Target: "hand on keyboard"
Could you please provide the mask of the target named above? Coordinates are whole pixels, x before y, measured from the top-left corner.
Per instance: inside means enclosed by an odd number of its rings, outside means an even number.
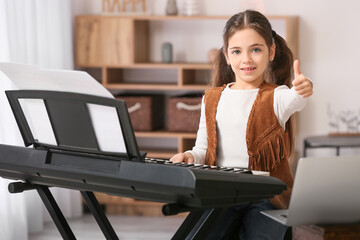
[[[192,154],[190,153],[179,153],[175,155],[169,160],[175,163],[181,162],[190,163],[194,163],[194,158]]]

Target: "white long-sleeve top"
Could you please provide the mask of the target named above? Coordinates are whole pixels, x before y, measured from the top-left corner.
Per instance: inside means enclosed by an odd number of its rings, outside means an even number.
[[[248,168],[249,156],[247,151],[246,138],[246,131],[248,118],[259,89],[242,90],[229,88],[234,83],[230,83],[222,92],[218,103],[216,116],[218,144],[217,145],[217,165],[224,167],[233,167]],[[286,86],[278,86],[274,92],[274,100],[273,105],[275,114],[281,126],[285,129],[285,125],[292,114],[303,109],[307,101],[306,98],[301,97],[293,88],[290,89]],[[202,102],[200,122],[195,145],[192,150],[188,151],[194,156],[194,163],[204,164],[207,147],[207,137],[204,98],[203,96]]]

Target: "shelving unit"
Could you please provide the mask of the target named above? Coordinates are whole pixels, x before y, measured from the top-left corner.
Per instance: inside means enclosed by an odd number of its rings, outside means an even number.
[[[201,21],[221,21],[225,23],[229,16],[154,16],[150,15],[140,16],[89,15],[76,16],[76,66],[87,69],[96,68],[101,69],[101,82],[107,88],[131,92],[142,91],[181,91],[202,92],[207,88],[207,84],[210,77],[211,65],[205,62],[199,63],[184,62],[165,64],[154,60],[150,57],[151,25],[171,22],[188,22],[193,23]],[[168,133],[164,131],[156,131],[152,132],[136,132],[136,136],[151,138],[178,138],[178,148],[172,151],[162,150],[149,150],[149,156],[156,157],[169,157],[175,153],[184,151],[194,143],[197,134],[177,133]],[[286,39],[295,56],[297,56],[298,36],[298,18],[293,16],[268,16],[277,32]],[[218,32],[214,32],[214,36],[218,35]],[[171,81],[167,81],[170,75]]]
[[[125,93],[150,92],[158,92],[169,93],[184,92],[203,93],[210,79],[211,67],[206,58],[207,52],[212,46],[206,47],[202,44],[212,40],[211,34],[220,38],[220,43],[215,45],[218,49],[221,45],[221,32],[224,25],[229,16],[131,16],[97,15],[76,16],[76,66],[86,70],[101,82],[106,88],[119,90]],[[156,55],[160,51],[159,42],[165,40],[152,35],[166,35],[162,32],[171,30],[167,36],[177,35],[173,38],[179,37],[179,32],[186,35],[186,30],[194,28],[198,22],[202,23],[196,36],[192,35],[182,40],[196,39],[192,43],[184,42],[182,48],[188,48],[196,44],[195,50],[199,50],[203,56],[203,60],[193,59],[187,59],[167,64],[162,63]],[[196,137],[196,133],[177,132],[171,132],[164,130],[158,130],[149,132],[135,132],[136,137],[142,139],[173,139],[177,140],[177,145],[171,148],[153,147],[140,147],[141,151],[148,152],[147,157],[162,158],[169,158],[178,152],[183,152],[193,147]],[[100,194],[98,194],[99,202],[106,205],[110,213],[124,214],[126,208],[126,214],[144,215],[148,214],[153,215],[153,210],[149,210],[149,203]],[[298,18],[294,16],[267,16],[278,34],[284,37],[296,57],[298,54]],[[151,204],[158,215],[161,205],[155,203]],[[215,30],[215,25],[222,26],[219,31]],[[174,24],[186,25],[179,29]],[[94,75],[92,70],[101,71]],[[177,31],[173,33],[175,27]],[[166,28],[168,24],[172,25]]]

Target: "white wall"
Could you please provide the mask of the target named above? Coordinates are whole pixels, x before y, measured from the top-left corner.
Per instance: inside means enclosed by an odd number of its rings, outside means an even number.
[[[215,15],[231,15],[250,7],[257,7],[267,15],[296,15],[300,17],[299,30],[299,56],[302,72],[314,81],[314,94],[303,111],[299,115],[299,135],[297,141],[297,149],[301,154],[303,138],[308,136],[322,134],[328,134],[329,131],[334,131],[329,126],[328,106],[335,113],[350,111],[357,115],[360,122],[360,77],[358,72],[360,51],[360,29],[358,25],[360,21],[360,1],[354,0],[335,1],[323,0],[262,0],[222,0],[198,0],[202,10],[202,14]],[[84,12],[97,14],[101,12],[101,0],[86,0]],[[164,14],[166,0],[148,0],[154,14]],[[332,155],[334,151],[320,150],[310,150],[311,155],[327,154]],[[358,150],[344,150],[344,154],[358,153]],[[183,0],[177,0],[180,11]]]

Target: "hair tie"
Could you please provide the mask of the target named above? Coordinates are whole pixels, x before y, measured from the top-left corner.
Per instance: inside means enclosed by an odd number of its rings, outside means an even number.
[[[277,34],[273,29],[272,31],[272,35],[274,38]]]

